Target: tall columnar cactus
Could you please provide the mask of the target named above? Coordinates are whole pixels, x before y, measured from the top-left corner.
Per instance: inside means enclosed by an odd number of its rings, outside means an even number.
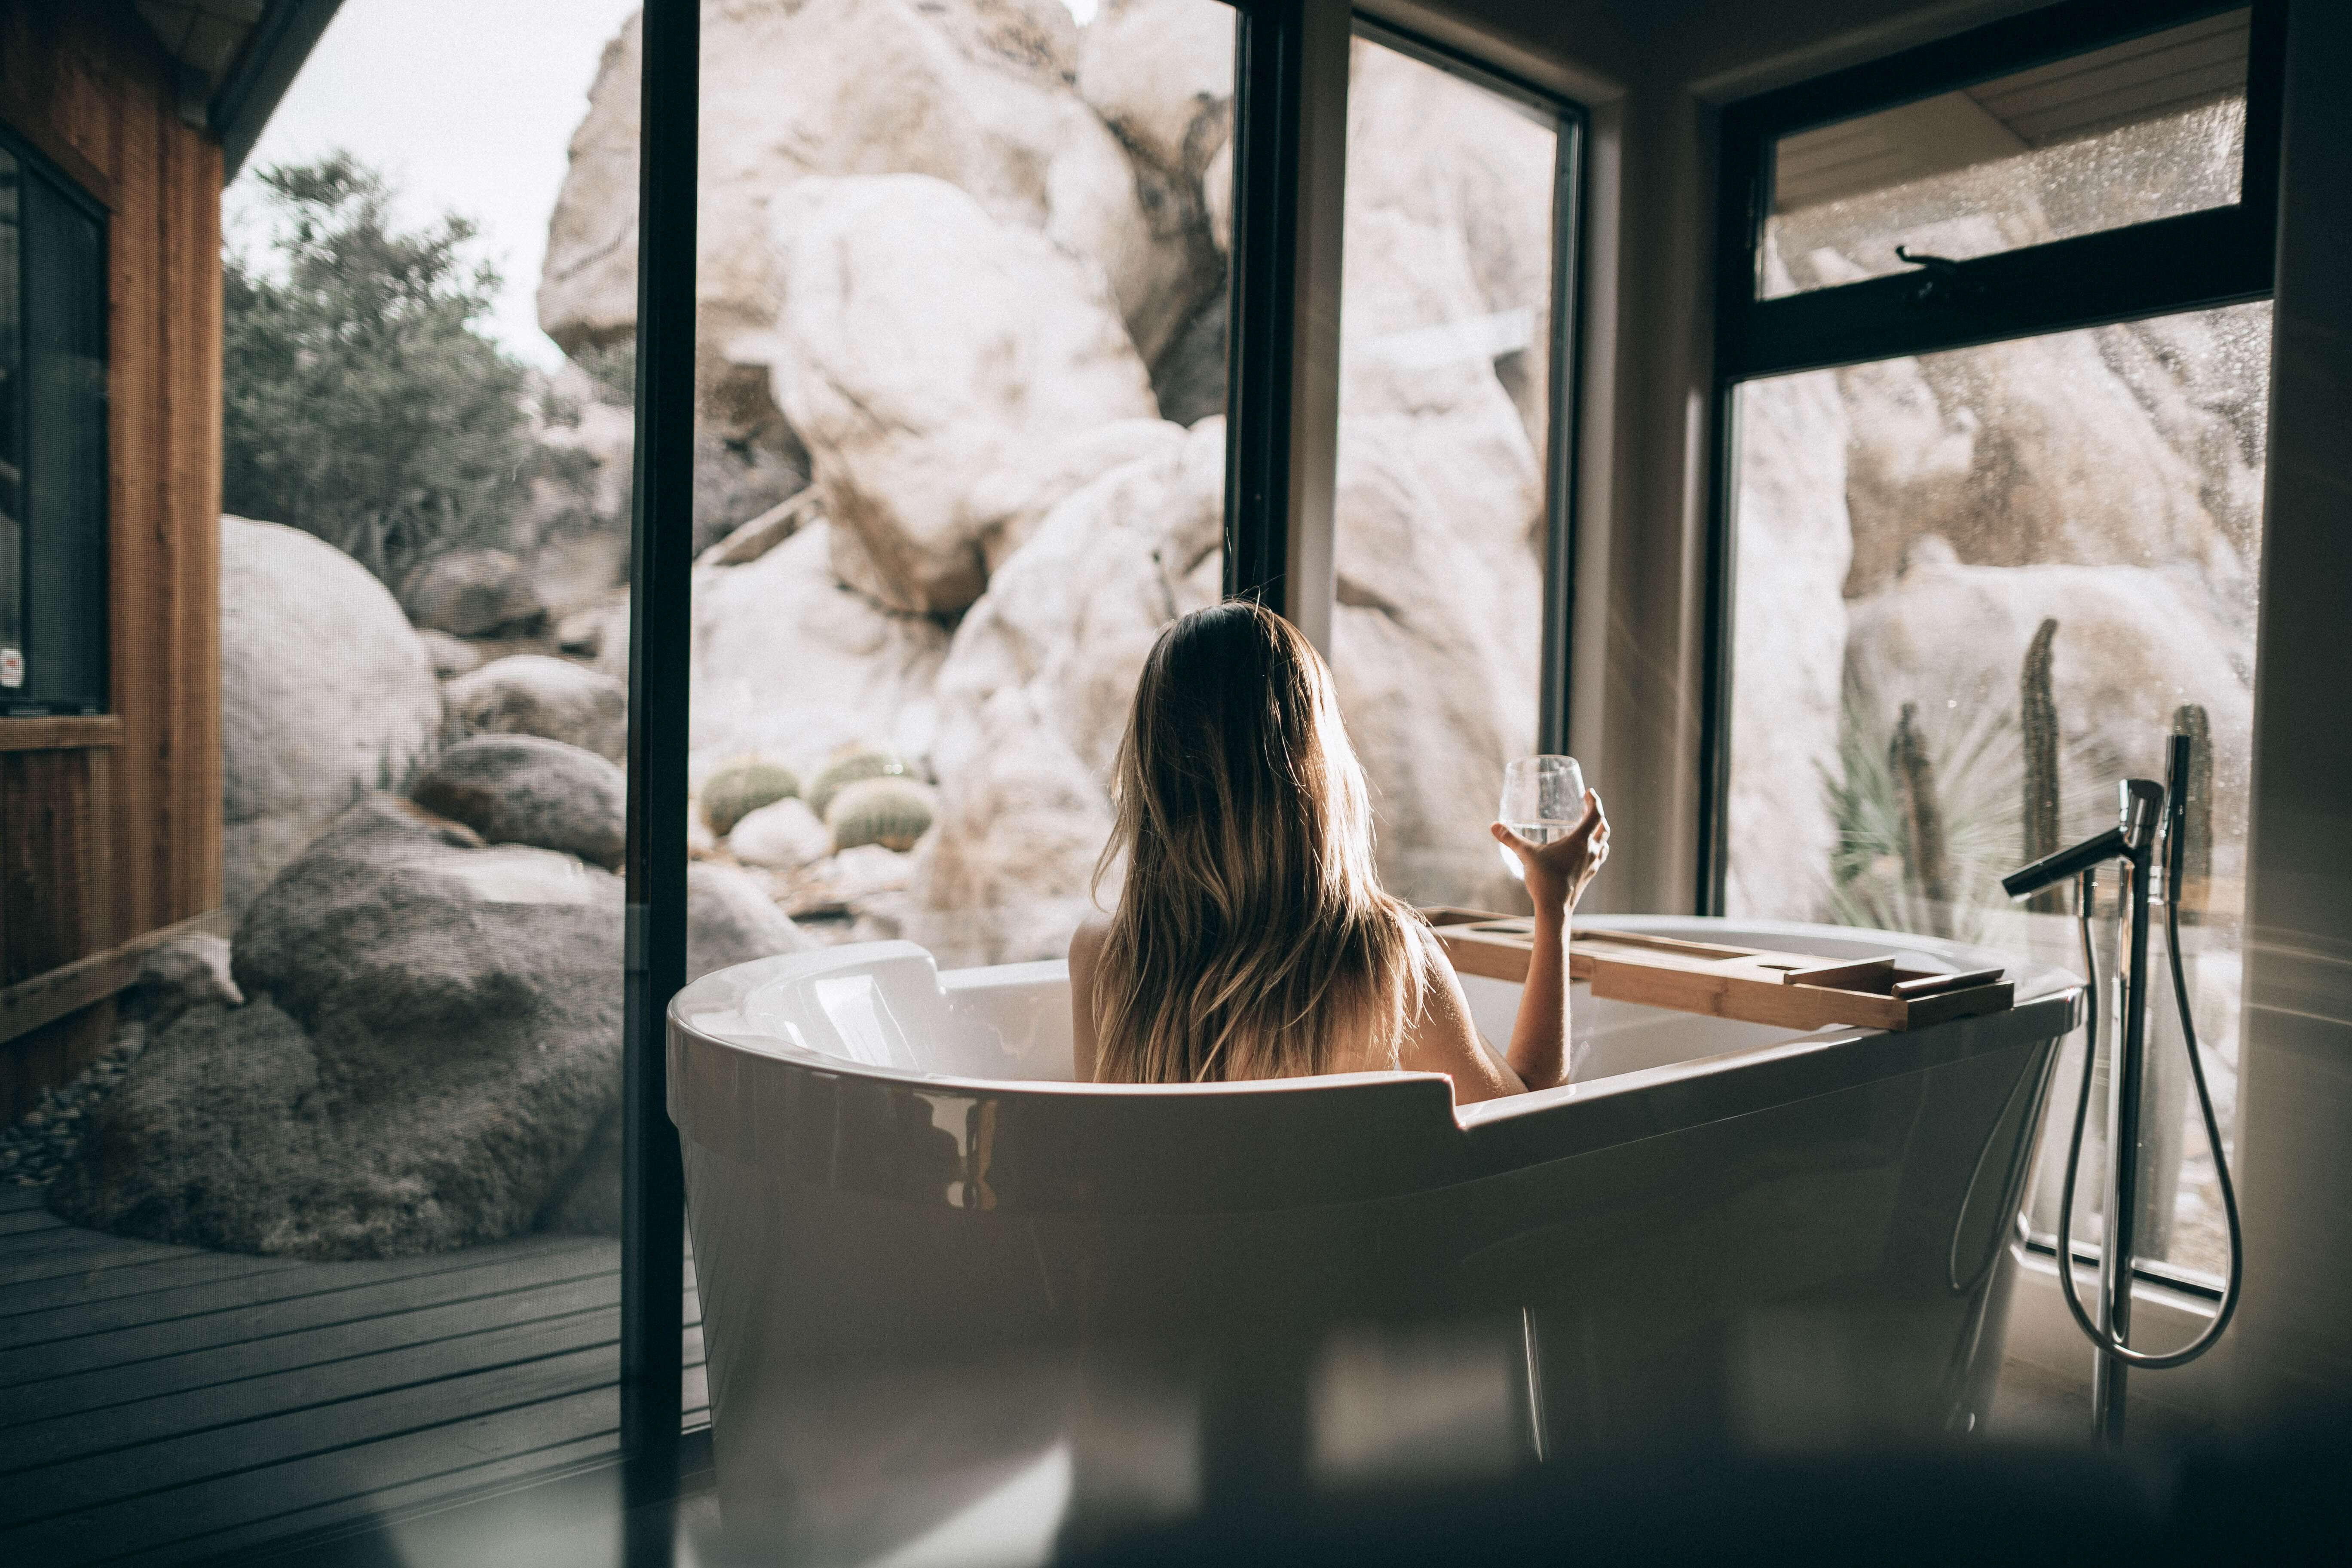
[[[2183,922],[2198,921],[2208,906],[2212,852],[2212,756],[2210,721],[2203,705],[2191,703],[2178,707],[2173,717],[2173,731],[2191,738],[2183,831],[2186,838],[2180,887],[2168,893],[2179,903]]]
[[[898,758],[884,751],[863,747],[852,747],[837,752],[810,784],[806,797],[809,805],[821,817],[827,817],[835,795],[847,785],[868,778],[905,776],[907,770]]]
[[[933,821],[934,810],[930,790],[917,781],[901,776],[878,776],[847,784],[835,795],[826,817],[837,851],[875,843],[899,853],[910,850]]]
[[[1888,763],[1904,827],[1903,848],[1906,879],[1923,901],[1933,935],[1949,935],[1951,916],[1944,831],[1937,797],[1933,763],[1916,723],[1916,704],[1906,702],[1889,744]]]
[[[2061,810],[2059,770],[2059,729],[2053,688],[2053,647],[2059,622],[2045,617],[2029,645],[2021,671],[2021,711],[2023,759],[2022,859],[2031,863],[2060,848]],[[2065,889],[2054,887],[2031,896],[2027,906],[2033,911],[2057,913],[2065,910]]]
[[[800,793],[798,777],[788,768],[766,759],[748,757],[723,764],[706,780],[699,796],[705,821],[716,836],[725,837],[741,819],[754,810]]]

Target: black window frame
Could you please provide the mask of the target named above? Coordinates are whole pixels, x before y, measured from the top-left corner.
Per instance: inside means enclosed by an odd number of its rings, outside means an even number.
[[[36,318],[35,282],[47,265],[34,255],[51,241],[32,217],[37,203],[52,203],[89,223],[92,231],[94,355],[100,372],[89,444],[96,504],[93,515],[82,521],[89,534],[76,545],[49,534],[60,521],[39,514],[34,493],[39,458],[35,446],[36,390],[30,377],[16,405],[16,448],[23,459],[19,480],[21,543],[18,574],[20,635],[29,679],[26,688],[0,688],[0,724],[9,718],[103,714],[112,710],[111,242],[110,209],[22,136],[0,121],[0,149],[15,161],[18,173],[17,323],[21,336],[19,365],[29,373]],[[56,645],[43,625],[63,616],[79,616],[89,673],[84,691],[43,696],[44,647]],[[60,574],[86,579],[87,601],[62,608],[40,590]]]
[[[1714,424],[1702,630],[1699,835],[1695,909],[1722,915],[1727,886],[1731,704],[1738,386],[1750,380],[1915,355],[2269,299],[2273,292],[2287,0],[2070,0],[1726,107],[1719,124],[1715,310]],[[1773,150],[1781,136],[1911,102],[2190,22],[2250,8],[2246,130],[2238,203],[1958,261],[1932,303],[1919,299],[1924,273],[1916,271],[1769,299],[1759,298],[1759,257],[1771,203]]]

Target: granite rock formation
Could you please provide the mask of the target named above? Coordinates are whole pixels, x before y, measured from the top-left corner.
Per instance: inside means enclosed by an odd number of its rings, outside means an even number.
[[[443,719],[442,700],[431,657],[388,590],[353,560],[307,532],[279,524],[224,517],[221,540],[221,676],[225,905],[236,914],[333,818],[368,792],[401,788],[436,752]]]

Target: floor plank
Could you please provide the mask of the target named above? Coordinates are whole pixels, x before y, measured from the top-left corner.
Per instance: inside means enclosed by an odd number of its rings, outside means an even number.
[[[27,1233],[0,1239],[0,1298],[7,1287],[84,1273],[89,1275],[176,1258],[204,1256],[200,1249],[150,1243],[127,1243],[95,1233],[67,1227],[56,1231]]]
[[[486,1325],[530,1321],[618,1303],[618,1271],[608,1270],[542,1283],[525,1279],[506,1289],[460,1294],[449,1300],[370,1312],[368,1297],[347,1291],[334,1321],[260,1337],[238,1338],[165,1355],[106,1362],[91,1369],[13,1386],[0,1408],[0,1432],[22,1424],[332,1363],[341,1359],[480,1331]],[[322,1312],[329,1310],[322,1297],[309,1303]],[[139,1330],[106,1339],[133,1341]],[[405,1283],[420,1288],[443,1276]]]
[[[33,1204],[1,1209],[0,1273],[0,1561],[66,1568],[105,1562],[185,1563],[345,1521],[353,1522],[610,1457],[617,1440],[619,1244],[604,1237],[541,1237],[425,1258],[339,1263],[242,1258],[117,1238],[65,1226]],[[686,1427],[708,1426],[707,1377],[692,1262],[682,1258]]]
[[[175,1349],[216,1342],[238,1324],[200,1322],[203,1316],[271,1304],[287,1304],[407,1279],[494,1266],[522,1257],[575,1258],[590,1252],[606,1253],[618,1268],[618,1243],[585,1238],[538,1238],[409,1258],[322,1264],[292,1260],[285,1267],[141,1295],[85,1302],[66,1302],[47,1310],[0,1320],[0,1385],[131,1358],[117,1346],[63,1344],[151,1325],[166,1328],[153,1339],[173,1338],[168,1324],[188,1322]],[[247,1324],[243,1338],[278,1331]],[[286,1306],[285,1317],[299,1321],[304,1309]],[[110,1359],[87,1360],[92,1352]]]
[[[181,1436],[121,1451],[19,1471],[0,1499],[0,1529],[11,1529],[247,1472],[283,1469],[299,1460],[449,1425],[452,1412],[478,1412],[488,1415],[565,1396],[617,1377],[617,1352],[611,1346],[601,1346],[247,1422],[232,1428]]]
[[[618,1394],[607,1385],[490,1410],[458,1420],[326,1449],[238,1476],[173,1487],[110,1506],[84,1509],[0,1532],[0,1561],[36,1563],[46,1568],[73,1568],[237,1527],[257,1519],[284,1520],[303,1510],[346,1500],[362,1500],[372,1508],[398,1489],[464,1486],[467,1474],[492,1461],[541,1453],[617,1432]]]
[[[336,1361],[59,1416],[11,1428],[0,1451],[0,1479],[97,1455],[113,1456],[144,1446],[213,1432],[225,1446],[241,1446],[247,1440],[241,1425],[607,1345],[617,1373],[619,1309],[614,1303],[535,1321],[482,1327],[475,1332],[345,1357]],[[142,1458],[114,1466],[118,1479],[145,1468]],[[0,1521],[7,1518],[8,1505],[0,1501]]]
[[[0,1289],[0,1347],[20,1343],[18,1320],[125,1297],[181,1290],[190,1285],[260,1274],[280,1273],[303,1267],[303,1260],[197,1252],[112,1269],[89,1281],[73,1277],[42,1279]]]
[[[389,1486],[256,1519],[240,1524],[111,1559],[109,1568],[171,1568],[188,1563],[228,1563],[288,1538],[345,1527],[362,1530],[369,1521],[394,1517],[414,1510],[437,1507],[454,1496],[500,1489],[614,1457],[618,1447],[617,1396],[611,1396],[612,1420],[594,1435],[403,1484]]]

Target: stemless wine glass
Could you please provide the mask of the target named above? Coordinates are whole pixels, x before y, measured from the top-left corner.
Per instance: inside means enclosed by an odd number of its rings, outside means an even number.
[[[1566,836],[1583,816],[1585,785],[1579,763],[1570,755],[1545,754],[1522,758],[1507,763],[1497,816],[1505,825],[1532,844],[1541,845]],[[1524,879],[1524,868],[1510,846],[1496,846],[1507,870],[1514,879]]]

